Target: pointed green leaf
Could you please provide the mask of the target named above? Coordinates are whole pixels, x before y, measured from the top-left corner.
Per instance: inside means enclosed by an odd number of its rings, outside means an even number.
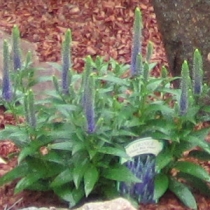
[[[125,79],[120,78],[109,75],[106,75],[102,77],[97,78],[100,80],[109,82],[120,85],[128,85],[128,84]]]
[[[196,177],[189,174],[184,173],[180,172],[181,173],[178,173],[177,177],[183,179],[185,179],[188,184],[192,187],[193,187],[193,189],[195,188],[202,194],[209,197],[210,193],[210,188],[207,182],[204,181]]]
[[[47,62],[47,64],[48,64],[52,67],[60,71],[62,71],[62,67],[61,64],[60,64],[56,62]]]
[[[50,186],[54,188],[57,187],[58,187],[67,183],[68,183],[73,180],[72,170],[73,169],[69,168],[67,169],[64,171],[63,171],[57,176],[56,177],[52,182]]]
[[[23,149],[22,150],[19,155],[18,158],[18,163],[19,163],[26,157],[31,154],[32,156],[36,150],[36,148],[32,147],[26,147]]]
[[[16,186],[15,189],[15,193],[18,193],[29,187],[41,178],[42,178],[43,174],[43,173],[39,171],[35,171],[35,172],[30,173],[19,181]]]
[[[129,157],[124,149],[122,149],[111,147],[105,146],[97,150],[99,153],[107,154],[121,157],[128,158],[129,158]]]
[[[210,154],[205,151],[197,150],[193,150],[189,152],[189,156],[192,157],[193,157],[200,160],[205,161],[209,161],[210,159]]]
[[[206,181],[210,182],[210,177],[208,173],[205,169],[198,165],[194,163],[185,161],[178,161],[174,166],[174,168],[184,173],[190,174],[196,177],[205,181]]]
[[[86,197],[90,194],[93,189],[95,185],[98,180],[99,176],[99,174],[96,167],[94,165],[90,165],[85,172],[84,177],[84,185],[85,193]]]
[[[53,163],[57,163],[61,165],[65,165],[65,161],[63,157],[56,152],[54,151],[50,151],[48,154],[44,155],[42,159],[45,161],[48,161]]]
[[[126,166],[122,165],[117,165],[117,166],[110,168],[107,169],[102,173],[105,178],[117,181],[130,182],[141,182],[141,180],[136,177]]]
[[[83,187],[81,187],[77,189],[72,188],[68,185],[64,185],[60,187],[54,189],[54,191],[59,197],[68,202],[70,207],[74,207],[84,196],[84,192],[82,188]]]
[[[194,210],[197,210],[197,206],[196,201],[193,195],[189,189],[184,184],[179,182],[174,179],[170,179],[169,185],[169,189],[183,202],[186,206]]]
[[[78,189],[79,186],[81,182],[85,172],[89,166],[89,164],[87,160],[83,160],[85,161],[81,162],[81,164],[79,164],[75,165],[74,169],[73,170],[73,180],[76,187]]]
[[[63,150],[72,151],[72,142],[61,142],[59,143],[55,143],[48,146],[50,150],[51,149],[58,150]]]
[[[16,179],[24,176],[28,173],[28,165],[25,163],[23,163],[17,166],[13,169],[1,177],[0,178],[0,186]]]
[[[210,153],[210,146],[208,142],[203,139],[205,138],[201,138],[198,136],[190,135],[185,139],[182,140],[184,141],[188,141],[191,145],[192,143],[192,147],[194,147],[198,146],[207,152]]]
[[[166,191],[168,189],[169,183],[168,177],[164,174],[160,173],[161,174],[156,175],[155,180],[154,198],[154,199],[157,203],[160,197],[161,199],[161,197]]]
[[[173,159],[173,157],[169,149],[165,150],[164,150],[159,153],[156,158],[156,171],[158,172],[170,163]]]
[[[11,125],[6,125],[5,129],[1,130],[0,133],[0,140],[4,140],[9,139],[15,143],[18,147],[22,147],[26,145],[26,144],[30,142],[29,141],[27,134],[19,127]]]

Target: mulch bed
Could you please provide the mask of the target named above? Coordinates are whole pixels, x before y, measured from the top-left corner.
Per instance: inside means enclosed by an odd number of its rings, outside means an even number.
[[[155,16],[153,9],[148,0],[74,0],[23,0],[19,1],[11,0],[6,1],[0,1],[0,29],[10,33],[14,24],[18,25],[20,29],[22,38],[27,40],[36,44],[36,50],[39,56],[40,62],[53,61],[59,61],[61,45],[65,32],[69,27],[72,31],[73,40],[72,47],[73,68],[79,72],[83,69],[84,63],[83,59],[88,55],[94,56],[101,55],[106,61],[111,57],[122,63],[130,63],[132,30],[135,8],[139,6],[142,12],[144,25],[143,34],[143,54],[145,54],[146,44],[148,40],[154,42],[154,53],[151,60],[158,63],[152,73],[158,76],[162,65],[167,65],[166,57],[160,35],[158,31]],[[30,192],[25,191],[17,195],[13,195],[15,183],[14,182],[0,188],[0,209],[11,206],[16,202],[18,203],[11,209],[16,209],[24,207],[33,206],[41,207],[42,206],[65,206],[58,198],[51,193]],[[8,158],[17,152],[17,148],[8,140],[0,141],[0,157],[4,159],[6,163],[0,163],[0,176],[7,172],[16,165],[16,156]],[[180,210],[187,209],[171,193],[167,193],[160,201],[158,205],[151,205],[141,206],[140,209],[173,210],[173,209]],[[0,128],[4,128],[4,124],[14,124],[15,122],[12,116],[6,113],[1,108],[0,113]],[[200,210],[210,209],[210,200],[199,195],[196,196]]]

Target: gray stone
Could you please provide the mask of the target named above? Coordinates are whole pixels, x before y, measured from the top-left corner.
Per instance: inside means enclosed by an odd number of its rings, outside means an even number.
[[[52,207],[46,208],[48,207],[43,207],[39,208],[35,207],[26,207],[28,208],[23,208],[18,210],[70,210],[66,208],[60,208]]]
[[[54,75],[60,78],[60,74],[59,71],[54,68],[46,62],[39,62],[39,60],[38,56],[36,52],[36,44],[32,43],[29,42],[21,38],[20,45],[23,59],[23,61],[28,51],[31,51],[32,53],[32,59],[33,65],[36,69],[35,73],[35,77],[37,77],[37,78],[42,76],[46,77],[47,76],[52,76]],[[51,90],[53,87],[52,82],[48,81],[46,82],[42,82],[34,86],[33,89],[37,98],[41,99],[45,97],[44,92],[46,90]],[[11,46],[11,35],[4,32],[0,30],[0,85],[1,83],[3,71],[3,42],[5,39],[8,40],[8,41]]]
[[[113,200],[102,202],[93,202],[84,204],[82,207],[73,210],[136,210],[131,204],[130,202],[123,198],[118,198]]]
[[[179,76],[181,71],[181,65],[185,59],[189,61],[190,67],[192,67],[192,59],[194,50],[197,48],[200,50],[203,57],[205,76],[208,84],[210,81],[208,78],[210,77],[210,35],[209,37],[210,29],[209,23],[210,15],[210,4],[209,0],[178,0],[174,1],[164,0],[152,0],[151,3],[153,4],[155,13],[156,13],[157,20],[164,44],[166,52],[168,59],[169,68],[173,76]]]
[[[109,201],[99,202],[93,202],[87,203],[82,206],[78,208],[70,209],[66,208],[48,207],[50,208],[41,207],[43,208],[29,207],[18,210],[137,210],[137,209],[133,207],[129,201],[123,198],[118,198]]]

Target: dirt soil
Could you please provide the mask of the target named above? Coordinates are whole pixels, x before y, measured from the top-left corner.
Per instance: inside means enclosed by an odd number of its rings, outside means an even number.
[[[134,10],[138,5],[141,9],[144,23],[143,38],[143,53],[145,53],[145,47],[148,40],[154,42],[154,53],[152,59],[157,65],[152,73],[158,77],[162,65],[167,65],[166,58],[160,35],[158,31],[155,16],[153,9],[148,0],[85,0],[24,0],[20,1],[10,0],[5,1],[0,1],[0,28],[6,32],[11,33],[11,29],[15,23],[19,26],[21,33],[21,38],[25,39],[35,44],[38,55],[41,62],[54,61],[59,61],[61,45],[65,31],[69,28],[72,30],[73,40],[72,48],[73,68],[79,72],[81,72],[84,65],[83,58],[88,55],[94,56],[100,55],[107,59],[111,57],[123,63],[130,63],[132,29],[134,16]],[[44,206],[67,207],[56,196],[51,193],[45,193],[25,191],[17,195],[13,194],[15,182],[0,188],[0,209],[5,209],[16,203],[10,210],[31,206],[41,207]],[[17,148],[8,140],[0,141],[0,158],[0,176],[4,174],[17,164],[16,158],[11,156],[17,152]],[[153,209],[160,210],[182,210],[186,209],[169,191],[160,201],[157,205],[150,205],[140,206],[140,209],[145,210]],[[12,116],[6,113],[1,108],[0,113],[0,128],[4,128],[5,124],[14,124],[15,122]],[[210,199],[197,195],[196,197],[200,210],[205,210],[210,209]],[[209,163],[204,164],[209,170]]]

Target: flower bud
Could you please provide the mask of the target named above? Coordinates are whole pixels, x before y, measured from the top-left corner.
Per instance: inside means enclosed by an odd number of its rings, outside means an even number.
[[[95,100],[94,87],[95,89],[94,80],[94,76],[95,75],[91,74],[90,75],[85,86],[84,93],[84,109],[87,122],[87,132],[90,133],[94,133],[95,131],[96,126],[95,125],[95,113],[94,106]]]
[[[71,33],[70,29],[68,29],[65,35],[65,39],[62,45],[62,90],[63,94],[69,94],[70,77],[71,59],[71,53],[70,49],[71,39]]]
[[[136,63],[137,56],[140,52],[141,54],[141,46],[142,24],[142,20],[141,13],[139,8],[136,8],[135,12],[134,29],[133,41],[131,53],[131,75],[132,77],[138,75],[139,73],[136,67],[137,66]]]
[[[24,99],[24,103],[25,113],[26,119],[29,125],[34,128],[36,127],[36,118],[35,114],[34,99],[34,95],[32,90],[29,90],[25,95]]]
[[[181,92],[179,105],[180,109],[180,115],[184,115],[186,114],[188,110],[189,100],[189,85],[191,81],[190,82],[189,69],[187,61],[184,61],[184,63],[182,65],[181,78],[182,76],[181,81]]]
[[[18,27],[15,25],[12,30],[12,40],[13,44],[12,48],[13,58],[13,63],[14,69],[15,71],[19,69],[21,69],[21,57],[20,42],[20,33]]]
[[[7,40],[4,40],[3,47],[3,73],[2,90],[2,98],[6,101],[11,101],[13,97],[12,89],[10,80],[9,71],[9,62],[10,64],[9,55],[9,49]]]
[[[198,49],[197,48],[194,52],[193,61],[193,90],[194,94],[201,94],[202,90],[203,74],[203,64],[202,57]]]

